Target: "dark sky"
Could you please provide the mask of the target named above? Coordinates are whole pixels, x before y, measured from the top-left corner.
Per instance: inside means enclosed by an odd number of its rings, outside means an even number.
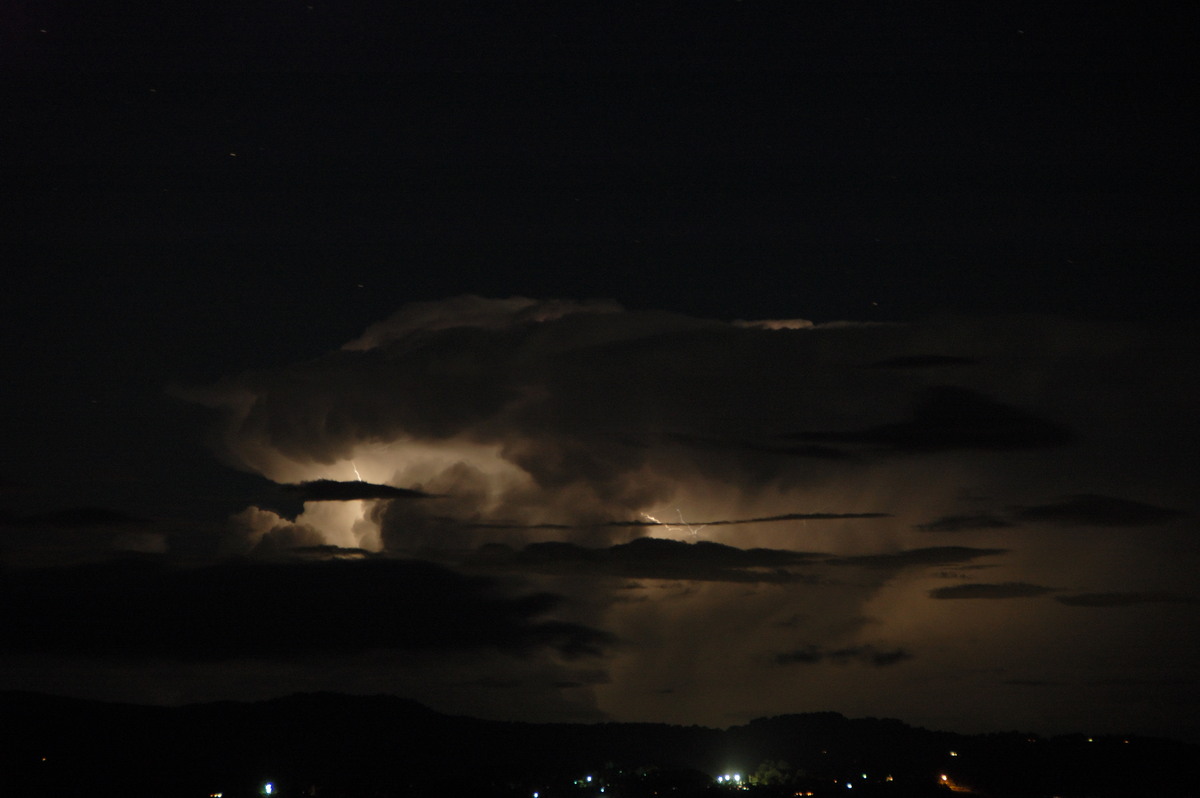
[[[1193,737],[1200,662],[1196,606],[1197,340],[1190,278],[1197,216],[1192,19],[1105,9],[965,10],[949,16],[860,6],[778,12],[752,2],[614,10],[605,5],[488,10],[472,5],[313,2],[262,5],[10,4],[0,13],[3,360],[0,543],[7,611],[0,634],[0,687],[169,703],[316,689],[396,692],[451,711],[528,719],[612,718],[726,725],[759,715],[827,708],[956,729],[1123,730]]]

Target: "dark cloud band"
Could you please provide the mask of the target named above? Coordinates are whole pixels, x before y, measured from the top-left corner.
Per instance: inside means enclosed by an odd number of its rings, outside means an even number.
[[[875,667],[887,667],[913,658],[913,654],[904,648],[880,649],[870,645],[864,645],[831,649],[812,644],[808,644],[789,651],[779,653],[774,657],[777,665],[810,665],[826,662],[842,665],[852,663],[864,664]]]
[[[310,562],[230,562],[198,568],[174,568],[155,562],[123,561],[87,566],[9,572],[1,592],[6,610],[0,620],[0,651],[84,655],[155,656],[191,660],[349,653],[376,649],[409,651],[490,648],[515,652],[546,647],[568,655],[597,654],[612,640],[604,632],[547,618],[560,601],[547,593],[506,595],[490,580],[462,575],[424,561],[373,560]]]
[[[1013,598],[1036,597],[1053,592],[1053,588],[1022,582],[1011,582],[1007,583],[974,583],[950,586],[932,590],[929,594],[931,598],[948,600],[953,599],[1008,599]]]

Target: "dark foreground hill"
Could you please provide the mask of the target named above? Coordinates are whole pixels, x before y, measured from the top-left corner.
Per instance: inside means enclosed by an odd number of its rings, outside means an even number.
[[[761,795],[948,796],[968,792],[988,796],[1097,796],[1199,796],[1200,747],[1171,741],[1131,737],[1040,737],[1014,733],[969,736],[914,728],[895,720],[849,719],[832,712],[760,719],[728,730],[649,724],[531,724],[498,722],[443,715],[414,702],[388,696],[300,695],[257,703],[217,703],[170,708],[100,703],[24,693],[0,693],[0,794],[36,798],[112,795],[165,798],[271,796],[444,796],[449,795],[598,798],[664,795]]]

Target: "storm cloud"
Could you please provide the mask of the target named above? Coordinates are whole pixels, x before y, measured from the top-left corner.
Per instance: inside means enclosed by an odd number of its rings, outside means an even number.
[[[902,325],[731,324],[654,311],[626,311],[612,303],[466,297],[407,306],[338,351],[287,367],[234,374],[211,386],[182,391],[190,399],[218,409],[223,417],[219,438],[224,455],[277,482],[307,485],[293,490],[306,499],[365,500],[378,505],[364,510],[382,547],[477,545],[487,528],[576,528],[578,543],[617,542],[605,525],[634,524],[681,507],[710,527],[739,518],[817,516],[786,497],[867,471],[889,453],[918,456],[954,451],[985,453],[1062,447],[1078,439],[1066,423],[1031,407],[1027,390],[1010,399],[995,394],[1002,387],[984,367],[996,344],[972,347],[966,335],[959,355],[928,355],[931,331]],[[851,517],[889,513],[889,506],[828,506],[820,514]],[[344,529],[328,543],[364,545],[363,535]],[[847,421],[878,418],[855,432]],[[947,384],[947,376],[960,373],[967,384]],[[798,429],[850,429],[846,432],[792,432]],[[430,495],[419,503],[386,500]]]
[[[736,323],[586,301],[460,298],[407,306],[339,349],[305,361],[231,374],[213,384],[177,392],[216,411],[215,441],[222,458],[268,479],[289,502],[246,508],[234,520],[226,551],[276,566],[389,563],[394,578],[407,578],[396,562],[423,563],[480,601],[480,618],[499,618],[473,647],[407,648],[403,640],[385,640],[396,651],[435,654],[395,672],[419,675],[448,708],[470,684],[518,709],[532,698],[599,716],[722,724],[817,705],[951,722],[975,711],[1011,713],[994,673],[1044,673],[1083,706],[1074,669],[1111,679],[1151,665],[1110,657],[1117,639],[1123,652],[1139,652],[1153,628],[1130,620],[1162,609],[1151,594],[1186,596],[1195,573],[1193,545],[1181,520],[1195,515],[1195,496],[1184,484],[1195,421],[1186,390],[1192,379],[1183,330],[1147,331],[1037,317],[934,320],[909,324],[813,323],[792,319]],[[1021,660],[1033,640],[1057,640],[1070,633],[1074,644],[1045,671]],[[1093,594],[1056,586],[1105,585],[1122,569],[1141,576],[1136,594]],[[604,653],[598,679],[582,679],[559,660],[583,653]],[[1096,629],[1079,629],[1075,606],[1127,606],[1127,611],[1088,614]],[[513,651],[540,652],[536,669],[506,665]],[[488,652],[486,670],[469,656],[444,669],[450,652]],[[954,534],[956,546],[927,546],[931,533]],[[1154,525],[1156,546],[1140,546],[1141,528]],[[930,683],[938,683],[946,701],[927,701]],[[1072,528],[1090,529],[1084,547]]]
[[[797,480],[809,482],[826,478],[818,461],[841,454],[782,443],[780,435],[800,418],[829,418],[844,374],[838,337],[857,347],[861,329],[766,330],[654,312],[625,312],[609,304],[462,298],[407,307],[341,350],[292,367],[240,374],[186,394],[225,413],[221,441],[226,455],[278,482],[305,485],[296,490],[306,498],[384,500],[392,497],[354,483],[361,481],[393,487],[405,497],[434,494],[441,498],[410,505],[391,501],[373,514],[384,546],[423,545],[487,525],[592,527],[617,522],[637,522],[705,482],[729,498],[768,494]],[[842,507],[815,513],[773,501],[762,516],[829,517],[881,514],[878,508]],[[708,525],[731,520],[706,513]],[[733,444],[696,445],[711,438]]]

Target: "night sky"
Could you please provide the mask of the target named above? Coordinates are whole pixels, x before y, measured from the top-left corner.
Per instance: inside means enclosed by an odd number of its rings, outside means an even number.
[[[0,688],[166,704],[323,690],[404,695],[444,711],[515,720],[641,720],[724,726],[785,712],[831,710],[959,731],[1136,732],[1200,740],[1200,591],[1197,587],[1200,348],[1192,283],[1197,219],[1195,18],[1107,9],[960,10],[955,17],[851,4],[781,12],[752,1],[672,6],[298,3],[263,5],[8,3],[0,13],[0,325],[4,371],[0,481]]]

